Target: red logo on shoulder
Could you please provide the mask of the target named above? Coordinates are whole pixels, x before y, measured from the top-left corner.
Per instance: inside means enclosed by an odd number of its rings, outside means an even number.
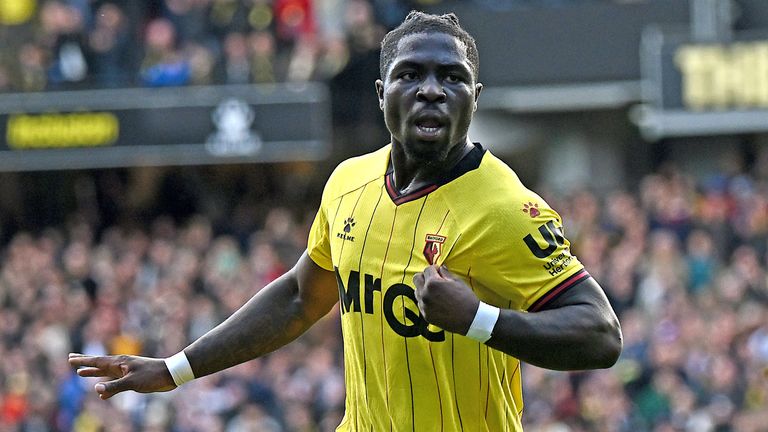
[[[435,264],[442,252],[442,247],[446,240],[445,236],[434,234],[427,234],[425,240],[425,245],[423,251],[425,257],[428,263],[431,265]]]
[[[530,218],[535,218],[539,216],[540,212],[538,208],[538,203],[537,203],[527,202],[529,203],[524,203],[522,211],[525,213],[529,214]]]

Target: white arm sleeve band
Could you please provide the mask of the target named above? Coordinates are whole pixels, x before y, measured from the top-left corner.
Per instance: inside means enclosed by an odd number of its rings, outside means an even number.
[[[164,359],[166,365],[176,385],[179,386],[196,378],[195,377],[190,364],[183,350],[178,353],[170,357]]]
[[[478,341],[484,343],[490,339],[493,330],[500,314],[500,309],[480,301],[475,317],[466,335],[468,337]]]

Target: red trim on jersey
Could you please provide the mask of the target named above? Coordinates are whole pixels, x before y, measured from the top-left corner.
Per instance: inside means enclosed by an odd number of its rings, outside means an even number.
[[[486,151],[479,143],[473,143],[474,148],[467,153],[445,176],[433,184],[429,184],[407,194],[401,195],[395,187],[393,178],[394,174],[390,159],[390,165],[385,175],[385,186],[389,196],[396,206],[408,202],[421,198],[437,189],[441,186],[450,182],[456,179],[462,175],[479,167]]]
[[[575,285],[590,277],[589,273],[584,268],[556,286],[547,293],[532,304],[528,309],[529,312],[536,312],[542,309],[545,305],[553,300],[570,288]]]
[[[399,195],[392,183],[392,173],[388,173],[385,180],[387,192],[393,202],[397,205],[418,199],[428,194],[437,189],[440,186],[436,184],[431,184],[404,195]]]

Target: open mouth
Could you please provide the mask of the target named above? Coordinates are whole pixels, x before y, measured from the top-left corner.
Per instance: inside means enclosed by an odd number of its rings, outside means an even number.
[[[436,136],[444,127],[443,123],[436,119],[430,118],[416,120],[415,125],[420,135],[428,137]]]
[[[438,126],[430,126],[418,125],[417,127],[422,131],[428,133],[435,133],[441,128]]]

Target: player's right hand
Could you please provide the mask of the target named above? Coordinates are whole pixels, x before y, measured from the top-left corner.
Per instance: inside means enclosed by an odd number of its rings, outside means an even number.
[[[162,359],[126,355],[108,356],[89,356],[70,352],[68,359],[70,365],[79,368],[77,372],[80,377],[105,377],[110,380],[97,383],[95,389],[101,399],[105,400],[122,391],[131,390],[142,393],[161,392],[173,390],[176,386],[171,375]]]

